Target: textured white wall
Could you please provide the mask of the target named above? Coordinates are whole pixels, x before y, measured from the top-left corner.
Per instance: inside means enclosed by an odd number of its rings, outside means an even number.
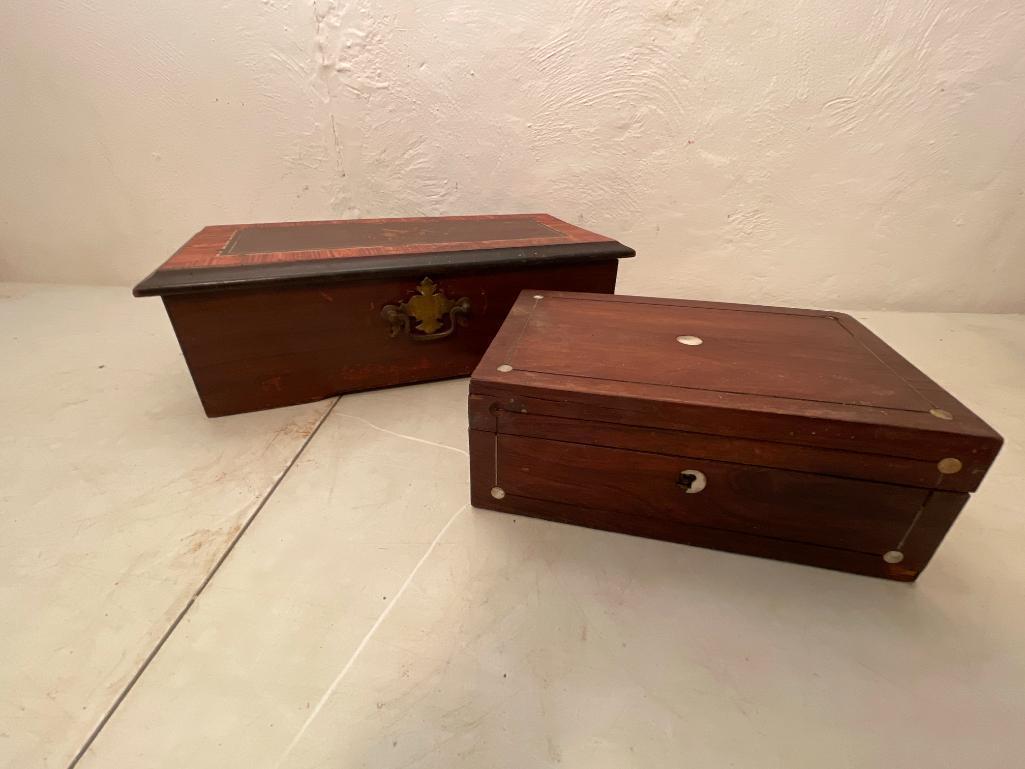
[[[259,0],[96,1],[6,4],[0,14],[0,279],[133,283],[203,224],[305,218],[545,211],[616,237],[638,249],[639,258],[622,266],[620,292],[826,306],[1025,310],[1025,5],[1018,0],[886,0],[840,4],[833,0],[728,0],[721,2],[593,0]]]

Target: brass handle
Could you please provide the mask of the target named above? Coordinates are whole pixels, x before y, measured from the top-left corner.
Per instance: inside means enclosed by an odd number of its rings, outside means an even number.
[[[391,325],[390,336],[394,338],[403,331],[412,339],[418,341],[428,341],[446,338],[453,333],[457,325],[466,325],[471,306],[467,296],[456,300],[449,299],[430,278],[424,278],[416,288],[416,294],[404,302],[386,305],[381,309],[381,317]],[[446,329],[444,323],[446,316],[448,320]]]

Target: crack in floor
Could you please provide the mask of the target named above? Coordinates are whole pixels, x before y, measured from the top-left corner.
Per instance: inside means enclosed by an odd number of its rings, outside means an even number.
[[[382,625],[414,579],[420,569],[432,553],[450,527],[463,512],[468,508],[470,504],[464,504],[452,515],[439,531],[386,607],[362,639],[350,657],[321,697],[280,757],[275,765],[275,769],[279,769],[291,754],[306,732],[343,680],[378,629]]]
[[[467,457],[469,456],[468,452],[462,449],[456,447],[393,431],[373,423],[361,417],[343,412],[337,412],[337,415],[358,421],[380,432],[396,437],[431,446],[455,452]]]

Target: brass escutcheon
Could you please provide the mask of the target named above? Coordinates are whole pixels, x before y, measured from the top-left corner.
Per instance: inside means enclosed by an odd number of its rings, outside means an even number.
[[[449,299],[439,287],[429,277],[425,277],[415,289],[416,293],[404,302],[384,306],[381,311],[381,317],[391,325],[390,336],[395,337],[403,330],[412,340],[423,341],[442,339],[452,334],[457,325],[466,325],[470,307],[470,300],[466,296],[456,300]],[[447,328],[445,321],[447,315]]]

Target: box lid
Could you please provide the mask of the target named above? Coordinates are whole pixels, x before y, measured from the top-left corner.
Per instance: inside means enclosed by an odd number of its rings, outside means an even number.
[[[135,296],[159,295],[279,283],[309,282],[319,280],[357,280],[430,271],[434,273],[481,268],[522,267],[634,256],[634,251],[612,239],[575,226],[546,214],[499,215],[374,219],[208,226],[195,235],[159,268],[134,288]]]
[[[938,488],[974,490],[999,450],[1002,439],[983,421],[850,316],[834,312],[679,300],[560,292],[523,292],[472,377],[471,393],[520,395],[560,404],[551,413],[558,416],[766,441],[870,455],[883,455],[946,464],[936,472]]]

